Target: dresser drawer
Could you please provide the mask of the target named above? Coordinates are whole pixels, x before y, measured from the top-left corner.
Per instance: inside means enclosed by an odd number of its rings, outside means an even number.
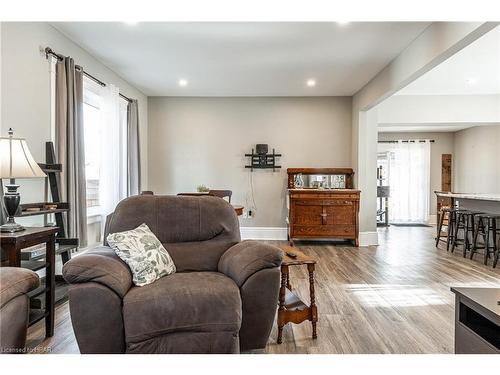
[[[321,193],[307,192],[290,192],[290,198],[295,199],[327,199],[331,200],[346,199],[359,201],[360,198],[359,193],[345,193],[341,194],[335,193],[325,193],[319,194]]]
[[[293,224],[302,225],[336,225],[340,224],[347,225],[354,225],[356,218],[356,212],[351,204],[343,204],[329,205],[319,204],[322,202],[306,202],[305,205],[302,201],[298,201],[293,204],[294,211]]]
[[[342,199],[338,200],[326,199],[302,199],[298,200],[294,200],[293,203],[297,205],[301,205],[308,206],[312,205],[333,206],[348,206],[352,207],[353,206],[355,202],[354,200]]]
[[[294,225],[292,228],[292,237],[328,237],[351,238],[355,238],[356,234],[356,230],[355,225]]]

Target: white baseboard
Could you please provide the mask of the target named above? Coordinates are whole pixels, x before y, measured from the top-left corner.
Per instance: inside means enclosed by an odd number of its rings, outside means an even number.
[[[240,227],[240,232],[242,240],[250,239],[261,240],[287,240],[287,227]]]
[[[240,227],[240,232],[242,240],[250,239],[261,240],[287,240],[287,227]],[[372,232],[360,232],[359,237],[360,242],[360,246],[374,246],[378,245],[378,235],[376,231]]]
[[[360,247],[371,246],[377,246],[378,244],[378,235],[377,231],[372,231],[374,232],[360,232],[359,235],[359,245]]]

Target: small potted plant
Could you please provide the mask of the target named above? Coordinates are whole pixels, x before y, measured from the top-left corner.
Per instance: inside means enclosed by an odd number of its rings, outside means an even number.
[[[197,192],[204,193],[208,193],[210,189],[203,184],[198,186],[197,187]]]

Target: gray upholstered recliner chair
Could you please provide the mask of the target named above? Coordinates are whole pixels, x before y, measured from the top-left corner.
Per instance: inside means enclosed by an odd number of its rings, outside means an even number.
[[[31,270],[17,267],[0,267],[0,353],[10,354],[17,353],[21,353],[25,346],[27,334],[29,311],[29,300],[27,293],[35,289],[39,286],[39,278],[37,274]]]
[[[143,195],[128,198],[120,202],[107,222],[105,234],[129,230],[145,222],[164,245],[176,264],[177,272],[142,287],[133,286],[130,269],[109,247],[103,246],[74,258],[64,265],[63,273],[66,280],[70,284],[69,295],[71,319],[81,353],[232,353],[265,347],[276,314],[282,254],[279,248],[254,241],[240,241],[239,224],[233,207],[222,199],[215,197],[188,197]]]

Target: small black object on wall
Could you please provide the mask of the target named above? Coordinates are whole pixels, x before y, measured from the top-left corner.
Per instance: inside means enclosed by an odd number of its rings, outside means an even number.
[[[268,153],[268,145],[266,144],[257,144],[256,146],[256,150],[257,154],[262,155],[264,155]]]
[[[280,154],[276,154],[273,147],[272,154],[268,154],[268,144],[256,144],[256,154],[253,148],[251,154],[245,154],[245,156],[251,158],[251,165],[246,165],[245,168],[249,168],[252,172],[255,169],[273,169],[273,171],[282,167],[277,165],[276,164],[276,158],[283,156]]]

